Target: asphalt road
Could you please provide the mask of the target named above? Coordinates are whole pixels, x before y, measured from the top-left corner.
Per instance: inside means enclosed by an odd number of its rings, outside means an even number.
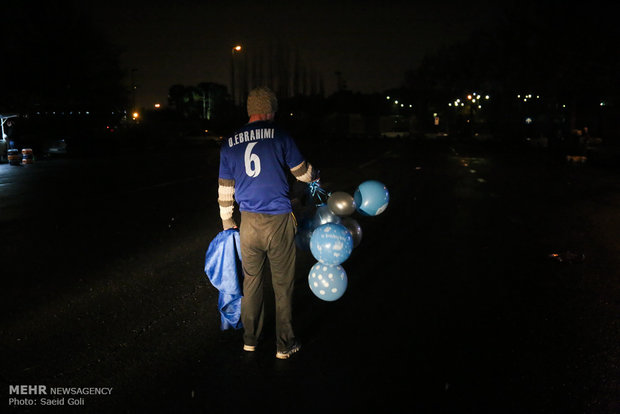
[[[217,205],[217,151],[213,146],[192,144],[155,152],[128,151],[113,157],[41,160],[23,168],[0,164],[1,271],[5,309],[1,328],[2,374],[5,393],[11,385],[43,385],[51,387],[113,387],[111,395],[86,395],[78,407],[62,406],[62,412],[245,412],[249,409],[274,412],[577,413],[619,413],[619,377],[620,172],[616,166],[595,161],[574,167],[544,152],[447,142],[401,142],[327,143],[321,141],[300,144],[312,163],[320,169],[325,190],[351,192],[365,179],[385,182],[392,196],[387,210],[378,217],[356,217],[364,230],[362,242],[343,265],[350,279],[346,294],[336,302],[322,302],[309,291],[306,274],[315,261],[309,252],[298,251],[295,327],[302,344],[302,351],[286,362],[275,359],[274,325],[267,323],[263,340],[254,354],[243,353],[240,331],[220,331],[216,291],[203,272],[205,250],[220,229]],[[41,395],[20,395],[19,400],[31,398],[37,406],[8,406],[14,413],[59,411],[40,402]],[[267,322],[274,310],[267,306]]]

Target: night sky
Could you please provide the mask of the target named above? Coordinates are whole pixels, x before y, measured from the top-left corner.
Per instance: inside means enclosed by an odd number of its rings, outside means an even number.
[[[230,86],[230,51],[235,44],[243,44],[245,53],[278,44],[297,50],[306,64],[323,78],[325,93],[330,94],[336,90],[336,71],[340,71],[349,89],[356,92],[373,93],[401,86],[405,71],[415,68],[426,53],[467,38],[473,30],[495,23],[505,3],[479,0],[467,1],[436,0],[432,2],[394,1],[358,1],[258,2],[144,1],[138,0],[119,4],[107,2],[87,2],[96,24],[106,29],[112,43],[121,49],[121,64],[126,71],[134,70],[135,81],[138,86],[136,97],[138,106],[150,107],[157,102],[166,103],[168,88],[174,84],[195,85],[201,82],[213,82]]]
[[[137,87],[132,96],[138,107],[152,108],[155,103],[167,104],[168,91],[172,85],[196,86],[205,81],[230,87],[231,51],[235,45],[243,45],[239,57],[247,57],[248,67],[276,50],[287,50],[301,59],[303,70],[321,79],[324,93],[328,96],[339,89],[337,71],[349,91],[367,93],[384,92],[404,85],[406,71],[416,70],[427,55],[466,43],[474,33],[487,32],[493,37],[503,29],[504,41],[495,46],[506,65],[500,70],[519,72],[519,66],[530,66],[529,76],[536,75],[536,66],[551,67],[545,58],[580,66],[580,59],[592,61],[570,72],[583,72],[590,78],[590,70],[598,68],[601,55],[611,56],[616,43],[612,40],[620,35],[609,2],[594,0],[568,3],[560,0],[492,0],[378,1],[234,1],[97,0],[93,1],[62,0],[35,6],[20,2],[8,4],[3,10],[0,32],[4,47],[0,77],[14,80],[6,94],[5,107],[28,107],[42,90],[48,106],[62,100],[63,88],[70,86],[90,96],[104,96],[93,84],[108,91],[120,85],[129,92],[132,80]],[[99,76],[111,68],[97,63],[117,54],[125,85],[114,84],[118,77],[90,77],[100,67]],[[562,45],[559,54],[547,49]],[[449,72],[458,73],[459,67],[450,67]],[[273,67],[276,60],[271,55],[269,64]],[[530,28],[538,36],[528,36]],[[452,50],[463,63],[464,57]],[[103,36],[107,46],[100,44]]]

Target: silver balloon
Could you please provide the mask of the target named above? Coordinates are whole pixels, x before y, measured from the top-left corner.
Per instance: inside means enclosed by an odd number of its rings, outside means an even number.
[[[338,191],[331,193],[328,199],[327,204],[332,212],[339,216],[348,216],[355,212],[357,207],[356,203],[353,197],[347,193]]]
[[[354,219],[350,217],[343,217],[341,223],[343,225],[347,228],[352,235],[353,239],[353,248],[357,247],[360,243],[362,238],[362,229],[358,222]]]
[[[321,225],[329,223],[340,223],[341,219],[337,215],[333,213],[327,205],[322,205],[317,208],[314,216],[313,223],[313,227],[315,228]]]

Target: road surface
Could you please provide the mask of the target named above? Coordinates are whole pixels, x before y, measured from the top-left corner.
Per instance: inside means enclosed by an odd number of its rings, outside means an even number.
[[[306,274],[315,261],[309,252],[298,251],[295,319],[303,350],[288,361],[276,360],[273,324],[266,323],[265,335],[256,353],[243,353],[240,331],[220,331],[216,292],[203,272],[205,249],[221,228],[217,205],[217,149],[209,145],[191,145],[158,152],[130,152],[98,158],[40,160],[24,168],[0,164],[0,234],[2,238],[3,321],[1,334],[3,387],[42,384],[49,388],[112,387],[111,395],[87,395],[73,408],[75,412],[244,412],[249,408],[279,412],[618,413],[618,309],[620,262],[620,172],[608,165],[571,166],[542,152],[508,149],[446,141],[380,141],[326,143],[321,141],[299,144],[321,173],[325,190],[353,192],[362,181],[373,178],[387,184],[391,198],[387,211],[376,217],[354,216],[363,228],[363,240],[343,265],[350,279],[346,294],[336,302],[322,302],[309,291]],[[42,405],[42,395],[18,395],[20,402],[29,397],[37,406],[10,405],[11,412],[48,412],[54,408]],[[267,322],[274,310],[267,306]]]

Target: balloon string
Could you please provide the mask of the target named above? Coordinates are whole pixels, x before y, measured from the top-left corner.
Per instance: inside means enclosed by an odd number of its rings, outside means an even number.
[[[325,203],[329,197],[330,193],[329,193],[320,186],[320,180],[316,180],[308,184],[310,193],[317,206]]]

